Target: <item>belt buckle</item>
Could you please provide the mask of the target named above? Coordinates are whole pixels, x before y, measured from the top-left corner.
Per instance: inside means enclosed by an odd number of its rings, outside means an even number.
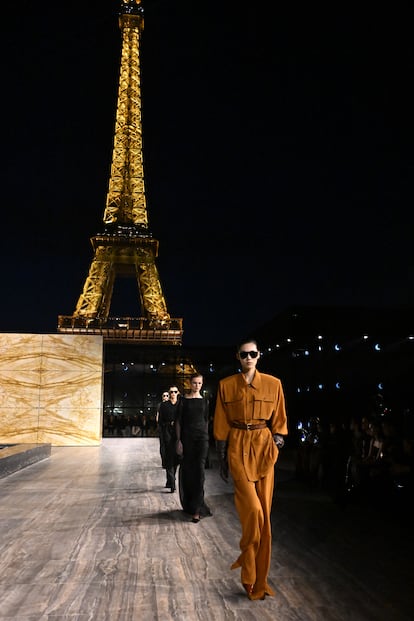
[[[246,428],[247,430],[251,430],[252,423],[251,425],[251,423],[247,423],[249,424],[246,424]]]

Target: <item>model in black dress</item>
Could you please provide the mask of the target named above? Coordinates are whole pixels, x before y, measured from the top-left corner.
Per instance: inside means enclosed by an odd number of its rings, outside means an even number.
[[[203,517],[213,515],[205,502],[204,495],[205,469],[209,446],[209,435],[208,431],[209,415],[209,402],[199,393],[203,383],[203,376],[196,374],[190,378],[190,393],[186,395],[180,400],[176,424],[177,446],[177,453],[183,457],[180,465],[179,482],[180,499],[184,511],[192,516],[192,520],[195,524]]]

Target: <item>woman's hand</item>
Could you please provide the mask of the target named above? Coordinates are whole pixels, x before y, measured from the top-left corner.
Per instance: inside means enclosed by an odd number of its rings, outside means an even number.
[[[176,445],[176,452],[178,456],[182,456],[183,454],[183,446],[181,440],[177,440]]]
[[[278,448],[279,449],[283,448],[285,442],[283,436],[279,434],[274,434],[273,437],[273,439],[275,443]]]

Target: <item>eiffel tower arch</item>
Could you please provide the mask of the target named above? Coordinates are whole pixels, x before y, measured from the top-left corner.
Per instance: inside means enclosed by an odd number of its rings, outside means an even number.
[[[170,318],[165,300],[156,263],[159,244],[153,237],[149,229],[144,180],[141,105],[140,52],[141,35],[144,27],[142,0],[120,0],[119,24],[122,36],[122,43],[114,142],[109,186],[103,218],[103,229],[91,239],[94,254],[83,289],[72,316],[58,315],[58,332],[74,334],[102,334],[105,342],[130,342],[162,345],[166,344],[181,345],[183,332],[182,318]],[[142,312],[136,317],[111,317],[110,313],[114,284],[118,278],[135,279],[137,286],[137,307]]]
[[[168,311],[156,263],[160,243],[152,237],[149,227],[144,178],[141,105],[140,52],[141,36],[145,25],[142,0],[118,0],[120,4],[119,23],[122,39],[118,93],[111,169],[102,228],[91,240],[94,255],[73,315],[58,315],[58,333],[103,335],[105,361],[103,435],[111,435],[109,421],[115,418],[118,428],[129,429],[128,421],[137,416],[144,416],[153,422],[161,393],[176,383],[182,392],[188,386],[189,376],[196,370],[190,358],[182,349],[183,318],[172,318]],[[111,316],[111,302],[116,280],[123,278],[134,279],[137,289],[137,316]]]

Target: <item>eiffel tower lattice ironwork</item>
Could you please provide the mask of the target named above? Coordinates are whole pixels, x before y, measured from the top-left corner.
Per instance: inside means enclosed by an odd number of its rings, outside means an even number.
[[[122,48],[114,143],[108,194],[103,218],[104,230],[91,238],[94,255],[84,287],[72,316],[58,316],[58,333],[72,333],[102,334],[105,341],[120,341],[129,340],[151,344],[182,344],[182,319],[172,319],[168,313],[155,260],[158,255],[158,243],[149,231],[145,192],[143,162],[141,110],[140,57],[140,41],[144,23],[142,0],[121,0],[119,20],[122,37]],[[136,278],[142,317],[109,317],[114,284],[117,277]]]

